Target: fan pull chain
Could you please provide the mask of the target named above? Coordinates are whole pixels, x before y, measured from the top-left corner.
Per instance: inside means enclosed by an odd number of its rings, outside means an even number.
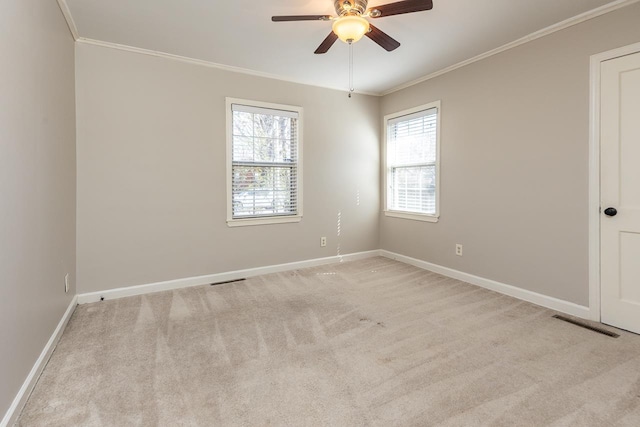
[[[353,80],[353,43],[349,41],[349,92],[348,97],[351,98],[354,91]]]

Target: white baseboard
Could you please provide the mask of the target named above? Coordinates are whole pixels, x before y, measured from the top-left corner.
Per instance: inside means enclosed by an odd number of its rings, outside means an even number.
[[[148,284],[119,288],[97,292],[78,294],[78,304],[84,304],[105,300],[145,294],[162,291],[178,289],[244,278],[273,273],[317,266],[346,261],[350,261],[372,257],[381,255],[379,250],[361,252],[307,260],[289,263],[233,271],[200,276],[166,281]]]
[[[453,269],[406,256],[385,250],[380,250],[380,255],[392,259],[440,274],[448,277],[453,278],[528,302],[567,314],[582,318],[589,319],[593,318],[590,308],[585,306],[580,305],[520,288]]]
[[[434,272],[532,303],[567,314],[587,319],[594,319],[588,307],[580,305],[506,284],[403,255],[384,250],[369,251],[268,266],[213,274],[114,289],[97,292],[79,294],[77,298],[78,304],[83,304],[106,300],[203,285],[211,283],[233,280],[267,274],[317,266],[339,262],[357,260],[377,256],[382,256]]]
[[[33,367],[4,417],[0,423],[0,427],[7,427],[14,424],[62,334],[77,304],[82,304],[99,301],[101,298],[112,299],[201,285],[218,282],[323,265],[340,262],[357,260],[378,256],[382,256],[453,278],[570,315],[593,320],[591,310],[587,307],[481,277],[385,250],[373,250],[362,252],[328,257],[214,274],[103,291],[76,295],[73,299]]]
[[[17,420],[39,377],[46,365],[77,305],[77,296],[74,296],[60,321],[31,370],[8,410],[0,423],[0,427],[7,427],[13,425]]]

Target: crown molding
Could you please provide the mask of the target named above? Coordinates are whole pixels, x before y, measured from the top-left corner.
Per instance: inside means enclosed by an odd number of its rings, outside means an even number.
[[[466,66],[551,34],[630,5],[640,2],[640,0],[616,0],[610,3],[567,19],[481,54],[411,81],[381,92],[355,91],[355,94],[381,97],[394,93]],[[233,72],[309,86],[346,92],[345,88],[317,85],[298,79],[292,79],[284,76],[238,67],[221,64],[208,61],[141,48],[98,40],[80,37],[66,0],[56,0],[67,22],[70,31],[76,42],[152,56]]]
[[[506,51],[532,41],[600,16],[630,5],[639,2],[640,0],[617,0],[610,3],[575,16],[532,33],[521,38],[476,56],[416,79],[382,92],[379,96],[385,96],[394,93],[447,73]]]
[[[259,77],[271,79],[320,88],[347,92],[347,89],[327,86],[315,85],[302,80],[293,79],[278,75],[239,67],[226,65],[198,59],[153,50],[114,43],[81,37],[76,40],[77,43],[97,46],[135,53],[168,59],[181,62],[238,73]],[[355,93],[361,95],[376,96],[380,96],[380,93],[365,92],[356,90]]]
[[[57,0],[60,9],[66,21],[72,36],[75,41],[79,40],[79,34],[76,25],[72,16],[69,8],[65,0]]]

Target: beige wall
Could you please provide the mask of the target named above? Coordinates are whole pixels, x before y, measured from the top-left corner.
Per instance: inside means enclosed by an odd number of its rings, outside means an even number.
[[[640,41],[640,5],[636,4],[537,40],[383,98],[381,108],[383,115],[436,100],[442,100],[441,133],[441,220],[433,224],[385,217],[381,219],[381,248],[579,304],[588,306],[588,197],[589,59],[590,55]],[[453,251],[456,243],[464,244],[464,257],[457,257]]]
[[[74,43],[56,1],[26,0],[2,1],[0,20],[0,158],[0,340],[0,419],[3,417],[68,306],[75,291],[73,284],[75,273],[75,112],[74,89]],[[64,294],[64,274],[69,272],[73,287],[68,294]]]
[[[589,55],[640,41],[640,4],[622,9],[380,99],[364,96],[348,99],[345,93],[260,78],[89,45],[77,45],[75,71],[73,42],[55,1],[14,0],[3,3],[0,19],[0,88],[0,189],[1,193],[0,300],[0,414],[5,413],[75,293],[76,231],[79,293],[375,249],[386,249],[587,306],[587,212]],[[301,223],[235,228],[225,225],[225,151],[224,100],[226,96],[303,106],[305,110],[304,137],[304,218]],[[380,116],[438,99],[442,101],[442,186],[440,223],[432,224],[379,216],[379,165]],[[75,87],[78,101],[78,178],[76,207]],[[64,294],[63,277],[71,272],[71,292]],[[454,256],[454,243],[464,244],[464,258]],[[328,247],[319,248],[319,236],[328,236]]]
[[[315,258],[378,249],[379,195],[379,99],[360,95],[349,100],[346,93],[223,71],[166,59],[78,43],[76,50],[78,117],[78,237],[78,290],[82,293]],[[304,107],[304,217],[301,223],[230,228],[226,226],[225,96],[299,106]],[[327,248],[319,247],[320,236],[328,236]],[[336,233],[340,214],[340,237]]]

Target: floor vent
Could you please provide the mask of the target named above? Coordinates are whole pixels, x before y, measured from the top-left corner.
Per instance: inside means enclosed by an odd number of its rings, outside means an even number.
[[[246,280],[245,278],[242,278],[240,279],[231,280],[212,283],[210,285],[212,286],[226,284],[231,283],[238,282]]]
[[[553,317],[575,325],[610,337],[617,338],[620,336],[615,333],[600,327],[592,326],[586,323],[563,316],[559,315],[554,315]]]

